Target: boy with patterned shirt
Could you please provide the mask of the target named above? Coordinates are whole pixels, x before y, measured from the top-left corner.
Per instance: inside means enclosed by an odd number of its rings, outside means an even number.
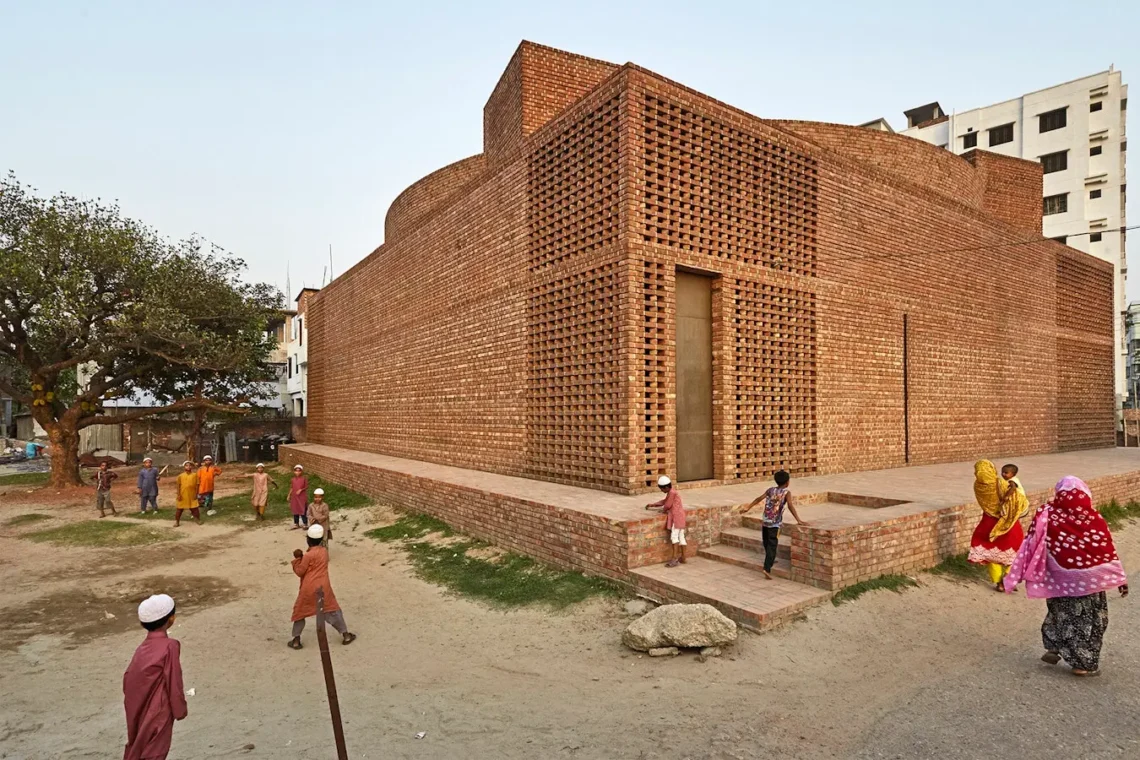
[[[96,506],[100,513],[100,519],[106,516],[105,509],[110,508],[112,515],[117,515],[110,493],[112,481],[118,477],[117,474],[109,470],[107,462],[103,461],[100,465],[95,474],[96,494]]]
[[[782,470],[775,473],[774,478],[776,486],[768,489],[748,505],[743,511],[747,512],[764,500],[765,504],[762,521],[762,539],[765,556],[763,570],[766,579],[772,580],[771,571],[777,556],[779,541],[779,531],[782,526],[783,515],[785,507],[790,510],[799,525],[804,526],[809,525],[798,514],[792,502],[792,498],[788,489],[790,474]]]

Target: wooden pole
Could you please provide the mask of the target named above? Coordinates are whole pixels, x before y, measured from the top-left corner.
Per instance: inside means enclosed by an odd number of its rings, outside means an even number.
[[[317,589],[317,614],[316,618],[317,634],[328,698],[337,752],[338,760],[348,760],[344,734],[331,658],[325,626],[324,605],[324,594],[323,586]]]

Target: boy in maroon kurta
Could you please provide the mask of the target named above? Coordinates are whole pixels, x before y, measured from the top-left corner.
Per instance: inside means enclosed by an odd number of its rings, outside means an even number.
[[[175,618],[175,602],[169,595],[159,594],[144,600],[139,607],[139,620],[148,633],[146,639],[137,649],[124,675],[123,684],[128,739],[123,760],[164,760],[170,751],[174,721],[184,719],[188,712],[183,686],[180,658],[180,643],[166,635]]]
[[[666,529],[669,533],[669,538],[671,546],[671,557],[665,566],[671,568],[686,562],[685,556],[686,538],[686,518],[680,495],[668,476],[663,475],[658,478],[658,486],[661,492],[665,494],[664,498],[657,502],[646,505],[646,509],[651,510],[660,509],[666,516]]]

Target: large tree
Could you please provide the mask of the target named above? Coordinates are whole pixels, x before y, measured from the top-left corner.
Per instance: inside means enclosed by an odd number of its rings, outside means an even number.
[[[114,416],[116,424],[155,415],[198,410],[235,411],[267,393],[268,370],[265,361],[274,343],[265,330],[268,318],[281,307],[281,296],[272,286],[243,283],[244,262],[198,240],[168,241],[141,223],[124,217],[117,205],[79,199],[63,194],[44,199],[10,175],[0,181],[0,390],[25,405],[50,437],[52,458],[51,484],[58,487],[79,484],[78,451],[80,429],[109,421],[102,406],[109,400],[150,396],[152,407]]]

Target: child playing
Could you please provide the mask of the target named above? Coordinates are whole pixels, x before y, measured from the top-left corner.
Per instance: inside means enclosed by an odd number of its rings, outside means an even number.
[[[666,523],[666,530],[670,532],[671,555],[670,559],[665,566],[671,568],[686,562],[683,549],[687,545],[685,532],[686,524],[685,514],[679,494],[668,476],[663,475],[658,478],[658,487],[666,496],[660,501],[646,505],[647,510],[659,509],[667,516]]]
[[[303,466],[298,464],[293,469],[293,477],[291,481],[289,500],[294,525],[293,530],[308,526],[307,514],[308,500],[308,482],[303,471]]]
[[[774,478],[776,486],[768,489],[748,505],[743,511],[748,512],[762,501],[765,502],[762,521],[762,541],[765,555],[763,569],[766,579],[772,580],[771,571],[777,556],[779,541],[779,531],[782,526],[783,514],[786,506],[800,526],[810,525],[800,517],[795,508],[788,487],[791,478],[788,472],[782,470],[775,473]]]
[[[202,464],[198,471],[198,504],[200,509],[205,508],[210,515],[213,506],[215,481],[222,473],[221,469],[214,465],[213,456],[207,455],[203,457]]]
[[[107,462],[100,463],[95,479],[96,489],[96,506],[100,513],[100,519],[106,516],[105,509],[110,508],[112,515],[117,515],[116,511],[111,498],[111,489],[112,481],[118,477],[117,474],[109,470]]]
[[[313,491],[313,501],[308,505],[307,512],[308,524],[311,526],[315,524],[321,525],[323,532],[322,545],[327,548],[329,540],[331,539],[330,516],[330,509],[328,504],[323,500],[324,492],[322,488],[318,488]]]
[[[258,521],[264,521],[264,515],[267,504],[269,487],[278,488],[278,484],[269,477],[265,470],[265,465],[260,463],[256,467],[256,472],[251,476],[253,480],[253,488],[251,496],[251,504]]]
[[[193,469],[193,463],[186,460],[183,464],[183,471],[176,477],[176,506],[174,527],[179,527],[182,514],[186,509],[190,509],[193,518],[200,526],[201,522],[200,511],[198,504],[199,476]]]
[[[174,721],[186,718],[188,713],[180,663],[180,643],[167,634],[175,620],[175,602],[168,594],[150,596],[139,605],[138,614],[141,625],[148,631],[146,639],[137,649],[123,677],[124,704],[127,724],[127,741],[123,760],[149,760],[153,758],[166,758],[170,750]]]

